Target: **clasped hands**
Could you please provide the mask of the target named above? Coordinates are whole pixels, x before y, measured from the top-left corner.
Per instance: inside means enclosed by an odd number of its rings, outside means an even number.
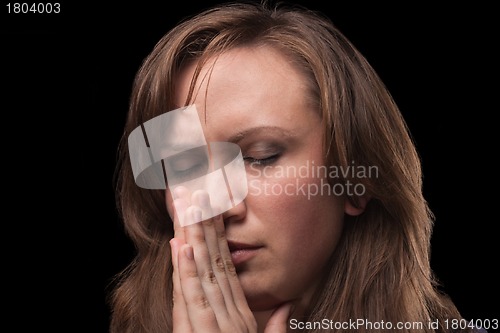
[[[170,242],[172,253],[173,275],[173,333],[233,333],[246,332],[255,333],[259,331],[255,317],[250,309],[233,263],[225,234],[223,215],[217,215],[213,217],[212,210],[208,193],[200,190],[190,193],[185,187],[177,187],[173,192],[174,206],[178,208],[174,215],[174,237]],[[276,308],[265,326],[264,333],[286,333],[288,319],[292,304],[285,303]],[[178,214],[184,214],[185,227],[180,226]],[[191,223],[196,221],[203,221],[198,223]]]

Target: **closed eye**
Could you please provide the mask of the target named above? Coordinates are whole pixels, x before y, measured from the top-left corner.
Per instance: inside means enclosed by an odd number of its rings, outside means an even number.
[[[174,170],[174,174],[177,179],[182,180],[188,180],[190,179],[199,177],[205,174],[207,169],[207,164],[201,163],[188,167],[185,169],[180,169]]]
[[[249,156],[244,157],[245,162],[246,162],[252,165],[263,166],[271,165],[272,164],[276,162],[279,158],[281,154],[276,154],[263,158],[257,158]]]
[[[208,155],[204,149],[195,148],[191,150],[183,152],[173,156],[168,157],[165,164],[167,176],[170,182],[175,182],[175,183],[200,177],[206,174],[209,166],[208,161]]]

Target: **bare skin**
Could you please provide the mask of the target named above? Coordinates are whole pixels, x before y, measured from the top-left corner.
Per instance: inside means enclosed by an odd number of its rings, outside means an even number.
[[[325,190],[325,179],[314,175],[300,175],[282,172],[286,166],[288,171],[325,163],[322,149],[323,127],[318,111],[311,105],[302,74],[293,67],[282,54],[268,47],[234,49],[206,64],[198,82],[194,102],[197,107],[207,141],[224,141],[235,142],[240,146],[247,165],[249,192],[244,202],[219,216],[184,227],[180,226],[174,210],[173,201],[185,208],[185,216],[196,219],[198,213],[204,216],[210,212],[210,198],[203,192],[188,193],[184,188],[177,188],[174,194],[167,190],[167,208],[174,221],[175,236],[172,241],[174,273],[174,332],[287,332],[289,315],[298,316],[311,301],[328,260],[335,249],[342,230],[345,214],[356,215],[362,213],[363,208],[356,208],[342,197],[327,193],[306,194],[303,189],[316,188]],[[178,106],[184,105],[194,69],[191,65],[179,75]],[[208,74],[210,79],[202,80]]]

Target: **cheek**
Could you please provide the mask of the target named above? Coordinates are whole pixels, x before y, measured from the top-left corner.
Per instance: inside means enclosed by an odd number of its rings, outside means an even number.
[[[323,274],[326,265],[336,247],[342,231],[344,214],[343,207],[343,199],[333,196],[307,193],[308,189],[315,189],[315,186],[307,186],[313,184],[319,185],[322,183],[316,179],[291,179],[277,179],[271,183],[269,178],[267,184],[269,192],[274,185],[274,193],[270,192],[266,195],[262,194],[248,197],[247,204],[252,213],[261,223],[262,228],[260,230],[270,254],[269,264],[265,265],[263,271],[267,272],[274,293],[285,299],[299,297],[298,295],[317,283]],[[292,186],[290,185],[288,195],[284,190],[280,193],[278,188],[287,184],[293,184],[293,194],[291,196]]]
[[[317,240],[323,243],[323,238],[325,242],[337,238],[343,223],[343,198],[332,195],[328,188],[329,184],[323,178],[271,177],[267,177],[263,179],[254,178],[249,181],[249,189],[247,203],[253,210],[255,215],[266,224],[266,228],[273,230],[267,230],[289,235],[290,241],[299,242]]]

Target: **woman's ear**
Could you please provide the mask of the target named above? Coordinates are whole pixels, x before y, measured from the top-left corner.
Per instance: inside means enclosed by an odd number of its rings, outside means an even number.
[[[345,203],[344,202],[345,207],[344,209],[346,214],[353,216],[357,216],[361,214],[365,211],[366,206],[370,200],[372,198],[367,195],[364,195],[360,196],[350,196],[346,198]]]

